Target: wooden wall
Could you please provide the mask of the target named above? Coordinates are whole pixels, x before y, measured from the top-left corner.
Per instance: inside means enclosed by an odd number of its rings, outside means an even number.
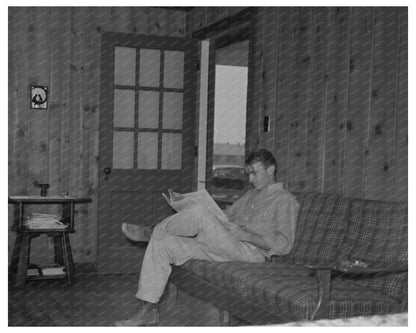
[[[78,205],[76,211],[76,233],[70,236],[75,262],[95,262],[97,243],[98,129],[99,123],[100,35],[102,31],[111,31],[170,36],[186,36],[186,15],[184,11],[156,8],[136,7],[132,8],[124,7],[76,7],[72,8],[58,7],[9,7],[9,174],[9,185],[8,194],[13,195],[39,195],[38,183],[50,183],[49,194],[56,195],[66,191],[72,196],[90,196],[94,202],[87,205]],[[50,88],[49,110],[30,110],[29,105],[29,85],[45,85]],[[35,249],[33,254],[41,263],[46,261],[52,249],[42,238],[33,240]],[[9,251],[14,241],[14,234],[9,232]],[[9,212],[9,228],[12,222],[12,212]],[[51,211],[58,210],[54,206]]]
[[[363,7],[347,8],[318,8],[263,8],[258,11],[257,17],[255,43],[255,96],[253,122],[255,142],[274,151],[278,160],[281,180],[287,183],[290,189],[297,191],[319,191],[343,194],[348,196],[389,201],[407,201],[408,179],[407,158],[408,154],[407,133],[408,92],[407,87],[407,45],[408,35],[407,8],[367,8]],[[270,133],[262,133],[262,120],[264,115],[272,115],[273,129]]]

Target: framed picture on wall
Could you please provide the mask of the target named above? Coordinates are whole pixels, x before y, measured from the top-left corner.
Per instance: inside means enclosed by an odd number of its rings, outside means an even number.
[[[30,86],[30,93],[31,99],[30,103],[31,105],[31,109],[47,109],[48,105],[48,87],[46,86]]]

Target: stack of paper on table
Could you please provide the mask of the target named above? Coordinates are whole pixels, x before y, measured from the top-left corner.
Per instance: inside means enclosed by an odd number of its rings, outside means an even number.
[[[67,228],[67,225],[61,222],[59,218],[55,215],[50,214],[32,213],[28,218],[25,223],[25,226],[30,229],[63,229]]]

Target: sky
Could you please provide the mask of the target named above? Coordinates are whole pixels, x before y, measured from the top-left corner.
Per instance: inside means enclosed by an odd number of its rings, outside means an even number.
[[[215,103],[214,141],[218,143],[244,144],[245,140],[246,112],[247,86],[248,67],[216,65]]]

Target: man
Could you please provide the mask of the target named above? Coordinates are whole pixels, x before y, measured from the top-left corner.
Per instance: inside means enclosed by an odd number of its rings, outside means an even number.
[[[180,265],[191,259],[201,259],[215,261],[233,261],[262,262],[274,255],[283,255],[289,253],[293,245],[299,205],[295,198],[291,193],[284,189],[282,183],[276,182],[277,172],[277,163],[271,152],[265,149],[260,149],[251,153],[246,162],[246,171],[249,175],[249,180],[253,188],[249,190],[229,208],[225,212],[230,221],[226,223],[206,216],[198,207],[182,211],[169,217],[157,225],[154,229],[144,257],[136,296],[140,301],[140,310],[132,318],[115,323],[119,326],[130,326],[155,325],[159,321],[157,304],[166,286],[171,270],[171,264]],[[138,241],[146,240],[148,236],[143,228],[139,226],[124,224],[122,228],[124,233],[129,239]]]

